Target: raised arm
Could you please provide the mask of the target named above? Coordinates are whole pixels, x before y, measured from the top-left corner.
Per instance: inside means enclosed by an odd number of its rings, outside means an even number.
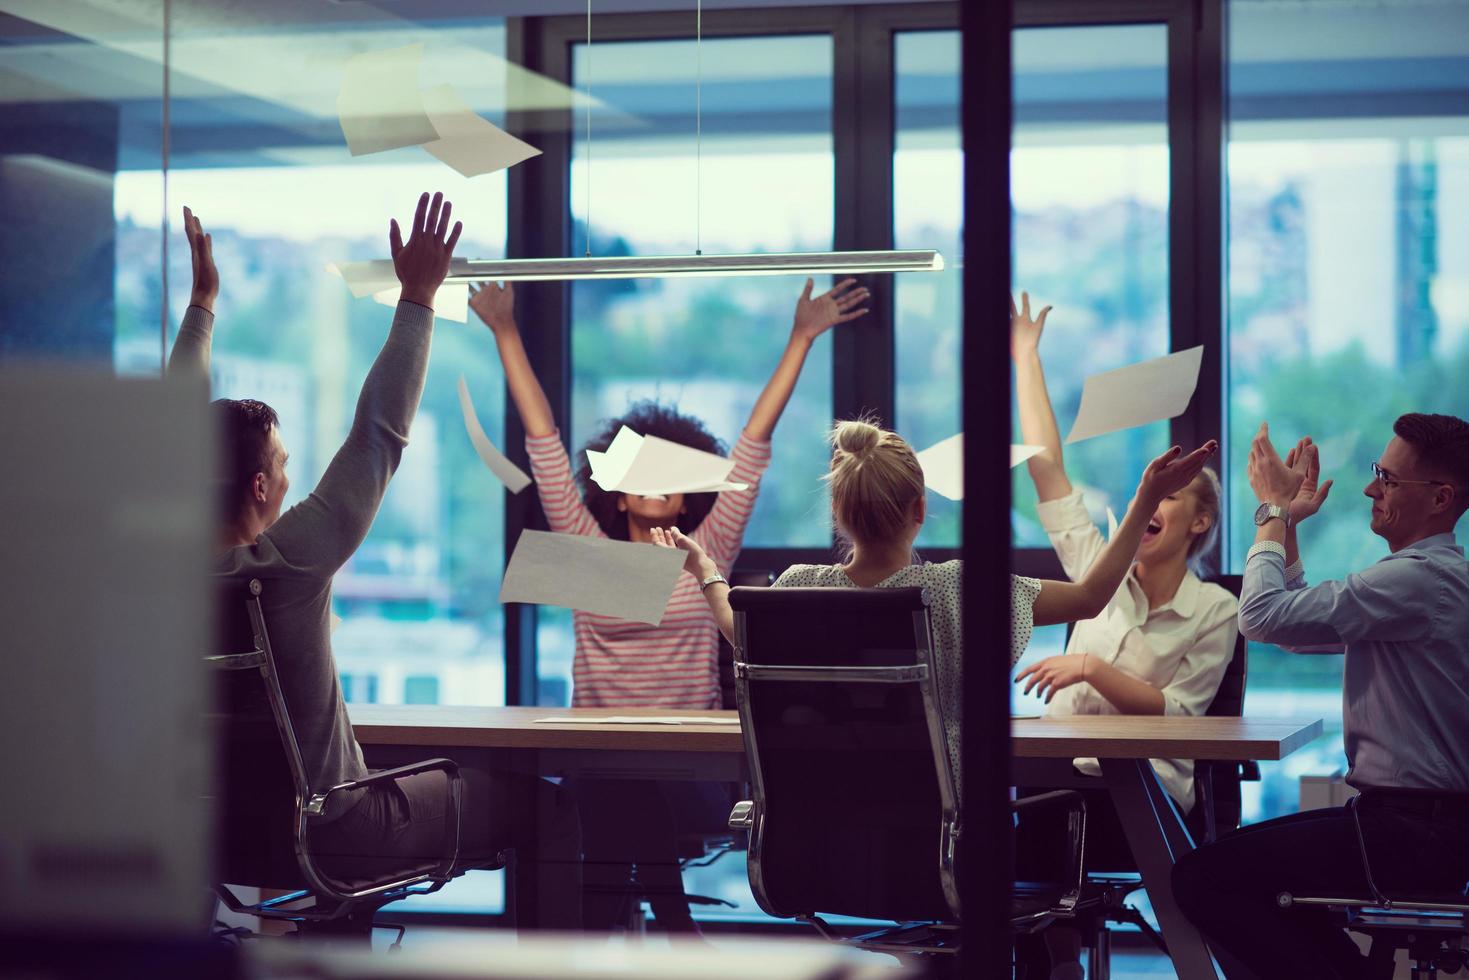
[[[1169,495],[1182,490],[1194,479],[1217,449],[1217,442],[1211,440],[1190,454],[1180,458],[1181,450],[1177,445],[1151,462],[1144,472],[1133,500],[1117,531],[1079,581],[1069,582],[1046,580],[1034,604],[1033,615],[1036,626],[1090,619],[1100,614],[1120,586],[1133,560],[1147,526],[1161,501]]]
[[[530,364],[514,315],[514,291],[511,283],[498,284],[490,282],[471,288],[470,306],[492,332],[505,372],[510,393],[527,435],[533,439],[548,436],[556,433],[556,424],[549,401]]]
[[[390,249],[402,289],[390,332],[362,387],[349,434],[311,494],[287,512],[263,534],[293,566],[314,575],[332,574],[354,553],[368,531],[402,455],[424,386],[433,326],[432,305],[463,227],[457,222],[449,234],[450,203],[425,193],[420,199],[409,240],[405,245],[396,220],[390,226]]]
[[[1022,292],[1020,309],[1011,298],[1011,353],[1014,364],[1022,437],[1027,444],[1043,446],[1045,451],[1026,461],[1040,501],[1055,500],[1072,494],[1072,486],[1065,472],[1061,439],[1047,389],[1038,347],[1050,306],[1046,306],[1032,319],[1028,293]]]
[[[814,283],[809,277],[796,306],[794,321],[789,341],[774,372],[756,402],[745,428],[745,433],[756,441],[768,441],[791,396],[811,347],[816,338],[833,326],[853,320],[868,313],[867,308],[858,306],[871,295],[865,287],[853,288],[857,280],[847,278],[819,297],[812,298]]]
[[[185,311],[168,363],[168,374],[194,373],[208,376],[212,343],[213,308],[219,289],[219,279],[212,255],[212,236],[204,232],[202,223],[186,205],[183,210],[183,224],[190,250],[192,270],[192,287],[189,307]]]

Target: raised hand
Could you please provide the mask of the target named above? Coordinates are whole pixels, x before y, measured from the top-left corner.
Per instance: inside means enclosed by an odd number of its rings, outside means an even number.
[[[652,528],[650,532],[653,543],[660,547],[681,550],[685,552],[684,570],[701,581],[717,569],[699,544],[676,527],[669,528]]]
[[[1017,308],[1012,294],[1011,301],[1011,349],[1012,359],[1019,360],[1023,357],[1037,352],[1047,315],[1053,307],[1049,305],[1044,307],[1032,318],[1028,292],[1023,291],[1021,295],[1022,306]]]
[[[477,284],[471,284],[469,306],[476,314],[492,331],[497,333],[503,330],[516,330],[516,323],[514,317],[514,292],[512,283],[485,282]]]
[[[870,297],[870,291],[864,287],[852,288],[857,282],[851,278],[841,281],[825,294],[812,298],[814,281],[808,278],[795,310],[793,336],[810,342],[834,325],[850,321],[866,314],[868,308],[856,308]]]
[[[448,228],[452,205],[436,192],[431,199],[426,191],[420,197],[409,238],[405,245],[396,218],[390,221],[390,249],[396,273],[402,286],[400,298],[431,308],[437,290],[446,277],[452,253],[462,231],[462,222],[455,222],[450,234]]]
[[[212,237],[203,230],[202,223],[186,205],[183,209],[184,229],[190,249],[192,272],[192,287],[190,305],[197,305],[213,313],[213,304],[219,292],[219,277],[212,255]]]
[[[1304,467],[1294,468],[1288,466],[1275,449],[1269,437],[1268,423],[1263,423],[1251,443],[1247,467],[1248,481],[1258,500],[1264,503],[1273,503],[1288,509],[1304,484],[1307,474]]]
[[[1152,508],[1167,497],[1186,488],[1205,466],[1208,460],[1218,449],[1218,441],[1210,440],[1202,446],[1183,457],[1181,447],[1175,446],[1152,461],[1144,471],[1137,489],[1137,496]]]
[[[1321,484],[1320,474],[1319,450],[1310,437],[1306,435],[1286,454],[1285,465],[1289,468],[1304,474],[1301,485],[1288,508],[1292,524],[1296,525],[1315,514],[1326,501],[1334,481],[1329,479]]]

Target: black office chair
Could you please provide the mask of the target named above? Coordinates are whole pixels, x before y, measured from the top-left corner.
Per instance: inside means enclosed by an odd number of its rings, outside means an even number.
[[[1357,852],[1368,888],[1366,895],[1342,896],[1302,896],[1286,891],[1276,896],[1280,908],[1299,906],[1325,908],[1339,915],[1344,928],[1371,936],[1368,976],[1388,980],[1394,975],[1396,950],[1408,950],[1412,980],[1432,980],[1441,972],[1455,975],[1469,966],[1469,951],[1461,947],[1469,937],[1469,886],[1452,893],[1402,895],[1393,899],[1382,892],[1376,883],[1360,822],[1357,796],[1345,803],[1356,825]]]
[[[1191,834],[1198,843],[1208,843],[1239,827],[1242,814],[1241,782],[1260,780],[1258,763],[1250,761],[1195,760],[1195,806],[1188,816],[1187,824]],[[1248,642],[1242,634],[1237,635],[1232,657],[1221,680],[1219,689],[1205,714],[1210,717],[1242,717],[1248,673]],[[1216,575],[1206,580],[1225,588],[1238,598],[1242,588],[1242,575]]]
[[[261,606],[264,583],[257,580],[227,582],[218,589],[216,608],[216,649],[232,652],[205,657],[213,673],[215,698],[210,720],[219,754],[211,806],[215,830],[215,893],[233,912],[295,923],[302,932],[366,937],[376,910],[407,895],[434,892],[457,875],[460,801],[457,764],[447,759],[430,759],[327,788],[310,786],[275,666],[276,661]],[[380,875],[342,880],[325,872],[310,843],[310,826],[334,794],[437,769],[448,774],[456,801],[445,821],[443,858],[430,864],[408,867],[386,867]],[[256,887],[285,893],[250,904],[236,896],[230,885]]]
[[[936,690],[927,597],[922,589],[734,588],[730,595],[735,614],[736,691],[752,784],[752,798],[735,805],[729,826],[749,832],[748,876],[754,896],[766,914],[810,923],[831,939],[839,938],[820,916],[826,913],[903,923],[847,941],[892,952],[955,953],[960,907],[954,872],[961,857],[963,824],[946,748],[942,710]],[[1069,808],[1072,864],[1067,881],[1026,889],[1016,900],[1014,921],[1030,923],[1072,914],[1080,892],[1086,816],[1080,794],[1063,791],[1019,803],[1021,807],[1063,805]]]

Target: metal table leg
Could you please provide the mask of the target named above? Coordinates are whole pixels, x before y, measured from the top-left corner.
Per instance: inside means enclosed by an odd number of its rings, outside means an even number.
[[[1214,964],[1203,937],[1176,907],[1171,888],[1171,870],[1176,859],[1194,848],[1193,843],[1172,802],[1162,787],[1148,759],[1105,759],[1101,761],[1103,778],[1116,808],[1171,955],[1177,973],[1181,980],[1218,980]]]

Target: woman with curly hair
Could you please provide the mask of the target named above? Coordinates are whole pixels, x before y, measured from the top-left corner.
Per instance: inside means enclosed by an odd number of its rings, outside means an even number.
[[[791,395],[813,341],[832,326],[863,316],[869,291],[848,278],[821,296],[812,297],[813,283],[809,278],[797,303],[789,342],[731,454],[735,462],[729,480],[750,484],[747,491],[646,497],[605,491],[592,481],[584,450],[605,450],[624,424],[642,436],[654,436],[721,456],[726,450],[701,421],[655,403],[641,402],[620,418],[609,420],[578,456],[583,462],[575,476],[549,403],[527,357],[514,316],[512,285],[487,283],[474,292],[469,305],[493,332],[513,402],[525,428],[527,449],[540,500],[551,531],[649,543],[651,528],[675,523],[689,531],[726,576],[731,572],[769,459],[771,434]],[[719,708],[718,631],[697,584],[682,577],[658,626],[579,611],[574,614],[576,644],[573,667],[573,705],[591,707],[651,707],[689,710]]]

